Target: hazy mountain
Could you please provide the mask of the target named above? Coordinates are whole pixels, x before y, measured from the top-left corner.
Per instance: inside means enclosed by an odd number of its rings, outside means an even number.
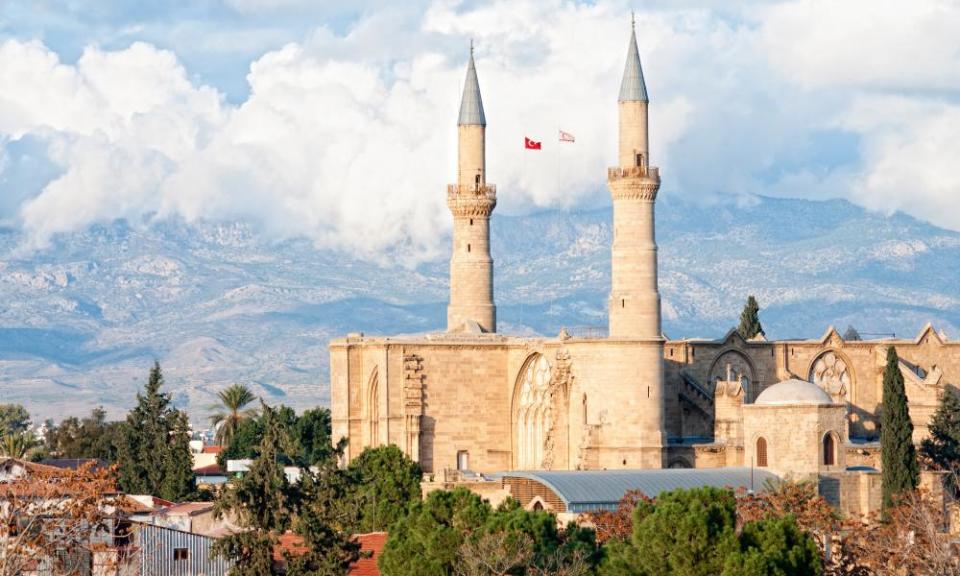
[[[52,248],[21,257],[19,232],[0,229],[0,402],[21,401],[38,417],[80,414],[101,403],[115,416],[128,409],[154,358],[160,359],[175,397],[199,422],[218,388],[235,380],[250,383],[260,395],[299,407],[329,403],[327,339],[347,332],[390,333],[435,330],[445,323],[446,261],[429,262],[414,269],[363,262],[341,253],[315,250],[307,240],[269,241],[243,223],[207,223],[195,227],[173,221],[138,227],[121,221],[57,239]],[[718,337],[735,324],[747,293],[756,294],[762,306],[761,318],[769,337],[819,337],[830,323],[842,330],[850,323],[864,333],[895,333],[912,337],[928,320],[954,336],[960,323],[960,235],[900,214],[888,217],[869,212],[843,201],[822,202],[760,198],[745,206],[693,206],[666,199],[658,203],[658,235],[665,330],[670,337]],[[501,332],[556,334],[561,327],[603,326],[609,281],[610,209],[494,217],[492,250],[496,263],[496,293]],[[403,262],[400,251],[384,258],[385,262]]]

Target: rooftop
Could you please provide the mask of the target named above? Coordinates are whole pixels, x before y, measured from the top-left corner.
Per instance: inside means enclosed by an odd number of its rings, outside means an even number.
[[[728,467],[708,469],[659,469],[591,471],[520,471],[506,472],[490,475],[496,477],[520,477],[539,482],[554,492],[564,503],[568,512],[580,513],[595,510],[613,510],[628,490],[638,490],[650,497],[657,497],[660,493],[680,489],[689,489],[707,486],[732,489],[761,490],[767,480],[778,480],[777,476],[768,470]]]
[[[754,404],[764,406],[799,405],[831,405],[835,402],[825,391],[818,386],[810,382],[797,379],[789,379],[769,387],[758,396]]]

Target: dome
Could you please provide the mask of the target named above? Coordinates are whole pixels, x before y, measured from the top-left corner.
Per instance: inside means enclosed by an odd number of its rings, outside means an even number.
[[[831,397],[820,387],[810,382],[797,379],[790,379],[776,384],[766,389],[757,397],[755,404],[771,406],[780,405],[830,405],[835,403]]]

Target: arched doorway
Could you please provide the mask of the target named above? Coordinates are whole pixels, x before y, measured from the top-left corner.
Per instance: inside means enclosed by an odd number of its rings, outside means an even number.
[[[822,462],[824,466],[835,466],[837,462],[837,440],[832,432],[829,432],[824,435],[822,442]]]

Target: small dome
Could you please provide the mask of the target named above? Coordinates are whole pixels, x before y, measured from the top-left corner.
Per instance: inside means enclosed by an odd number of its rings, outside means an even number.
[[[755,402],[756,405],[827,405],[834,404],[833,399],[820,387],[810,382],[797,379],[791,379],[776,384],[764,390],[757,398]]]

